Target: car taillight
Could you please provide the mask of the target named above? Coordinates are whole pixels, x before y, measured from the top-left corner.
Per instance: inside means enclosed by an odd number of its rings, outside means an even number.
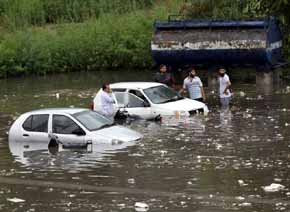
[[[94,102],[92,101],[90,105],[90,109],[93,110],[94,110]]]

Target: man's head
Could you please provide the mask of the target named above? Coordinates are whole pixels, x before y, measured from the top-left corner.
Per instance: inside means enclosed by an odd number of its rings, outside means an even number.
[[[194,68],[191,68],[189,74],[190,77],[193,78],[196,76],[196,72]]]
[[[219,70],[219,74],[222,78],[225,74],[226,70],[224,68],[220,68]]]
[[[107,84],[103,84],[102,89],[104,91],[109,93],[110,91],[110,85],[106,83]]]
[[[159,69],[161,73],[165,73],[167,70],[167,69],[166,65],[162,64],[159,66]]]

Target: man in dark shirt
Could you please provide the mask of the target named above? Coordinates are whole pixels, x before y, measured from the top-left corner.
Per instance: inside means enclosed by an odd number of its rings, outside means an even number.
[[[167,72],[167,68],[166,65],[162,64],[159,68],[159,73],[158,71],[155,75],[155,82],[157,82],[165,84],[170,87],[172,87],[174,83],[173,77],[172,74]]]

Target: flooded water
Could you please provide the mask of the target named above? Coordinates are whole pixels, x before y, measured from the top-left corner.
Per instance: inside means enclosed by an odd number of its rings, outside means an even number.
[[[151,73],[129,72],[100,72],[96,73],[74,74],[32,78],[1,80],[0,85],[0,156],[0,211],[77,211],[105,211],[158,211],[183,212],[202,211],[206,212],[219,211],[290,211],[290,106],[290,94],[285,85],[265,94],[253,84],[233,83],[234,92],[233,105],[230,110],[219,110],[215,94],[207,90],[209,97],[208,105],[211,111],[208,116],[196,116],[185,119],[166,119],[162,122],[128,121],[123,124],[142,133],[145,137],[139,142],[120,146],[110,145],[94,145],[92,151],[82,150],[69,150],[54,152],[49,151],[45,145],[31,144],[27,152],[27,147],[8,142],[7,132],[14,119],[21,113],[35,109],[47,107],[88,107],[92,97],[103,82],[130,81],[145,81],[151,79]],[[143,203],[144,207],[134,207],[137,202]],[[57,92],[61,98],[56,98]]]

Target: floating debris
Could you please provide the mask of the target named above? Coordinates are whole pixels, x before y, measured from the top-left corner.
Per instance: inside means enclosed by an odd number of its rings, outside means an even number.
[[[247,202],[245,202],[238,205],[241,207],[248,207],[252,206],[252,204]]]
[[[129,184],[135,184],[135,179],[133,178],[131,178],[127,180]]]
[[[145,212],[149,210],[149,208],[148,204],[141,202],[136,202],[135,205],[135,210],[138,212]]]
[[[221,150],[223,146],[224,145],[218,144],[216,144],[216,148],[217,150]]]
[[[241,90],[239,94],[241,97],[245,97],[246,93],[242,91]]]
[[[8,201],[15,203],[20,203],[25,202],[25,200],[17,198],[7,198],[7,202]]]
[[[123,203],[116,205],[121,209],[123,209],[127,206]]]
[[[249,119],[247,118],[252,118],[252,114],[246,113],[244,115],[243,113],[243,118]]]
[[[265,192],[277,192],[284,189],[285,187],[285,186],[280,184],[274,183],[272,183],[272,184],[268,186],[262,187],[263,188]]]
[[[87,98],[85,97],[81,94],[76,95],[80,98]]]
[[[130,157],[144,157],[144,155],[139,153],[132,153],[134,154],[129,154]]]
[[[240,196],[236,196],[238,197],[235,197],[235,199],[241,201],[245,200],[245,197]]]
[[[185,201],[181,201],[180,203],[182,206],[186,205],[186,202]]]
[[[242,180],[238,180],[238,182],[240,186],[244,186],[249,185],[247,184]]]
[[[167,154],[167,151],[165,150],[160,150],[161,156],[165,156],[163,155]]]
[[[280,178],[275,178],[274,181],[277,182],[282,182],[282,179]]]

